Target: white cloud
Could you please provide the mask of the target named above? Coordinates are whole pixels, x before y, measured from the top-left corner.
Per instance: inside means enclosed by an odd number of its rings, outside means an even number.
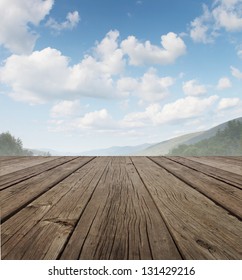
[[[36,51],[29,55],[13,55],[8,58],[2,68],[0,68],[0,82],[8,86],[12,89],[10,96],[16,100],[27,102],[32,104],[39,103],[44,103],[50,100],[58,100],[62,99],[69,100],[77,99],[82,96],[93,97],[111,98],[122,97],[126,98],[131,94],[146,102],[156,102],[162,100],[169,92],[169,88],[174,84],[174,79],[170,77],[159,77],[153,68],[149,69],[143,76],[139,78],[124,77],[116,80],[113,76],[121,74],[125,67],[125,62],[122,51],[119,47],[117,42],[119,34],[118,31],[110,31],[101,42],[96,44],[96,46],[93,50],[93,56],[87,54],[80,63],[70,66],[69,59],[56,49],[47,48],[40,51]]]
[[[217,27],[224,28],[228,31],[238,31],[242,30],[242,1],[240,0],[229,0],[231,1],[225,0],[221,0],[216,2],[219,4],[219,5],[213,9],[212,13]]]
[[[237,53],[238,57],[242,59],[242,49],[241,49],[237,51]]]
[[[209,24],[211,20],[211,14],[207,6],[205,5],[203,5],[203,14],[199,17],[195,18],[191,23],[191,27],[190,34],[191,38],[196,42],[209,43],[213,41],[213,40],[212,36],[208,33],[210,28],[210,26]]]
[[[128,114],[124,117],[123,122],[126,126],[130,125],[130,127],[140,126],[141,127],[147,125],[155,125],[193,118],[199,116],[203,114],[218,100],[218,96],[213,95],[207,98],[200,98],[191,96],[181,99],[176,100],[175,102],[164,105],[162,109],[159,104],[152,104],[147,107],[144,112],[137,112]]]
[[[70,70],[68,67],[68,58],[61,55],[59,51],[49,48],[47,48],[41,51],[36,51],[29,55],[12,55],[6,60],[5,64],[0,70],[0,81],[6,84],[12,88],[11,96],[15,99],[25,101],[29,103],[42,103],[47,100],[55,97],[62,96],[65,91],[68,87],[68,78],[70,74]]]
[[[232,66],[231,67],[230,66],[232,75],[238,79],[242,79],[242,72],[240,72],[240,70]]]
[[[30,53],[33,49],[38,36],[32,29],[29,25],[30,24],[37,26],[45,17],[50,11],[54,3],[54,0],[31,0],[33,1],[25,0],[0,0],[0,44],[14,53]]]
[[[169,87],[171,87],[174,83],[174,79],[168,76],[166,77],[159,77],[157,74],[155,69],[150,68],[143,76],[137,79],[133,78],[127,77],[122,78],[117,81],[117,89],[124,94],[131,95],[131,94],[137,96],[141,100],[145,102],[149,102],[153,103],[161,100],[168,95],[169,91]]]
[[[134,78],[128,77],[122,77],[124,78],[120,78],[117,82],[117,89],[121,92],[125,93],[126,95],[130,95],[132,93],[136,91],[139,85],[138,80]]]
[[[138,84],[138,86],[136,90],[137,94],[143,101],[152,102],[156,102],[162,100],[169,92],[169,87],[173,85],[174,81],[171,77],[167,76],[168,77],[158,77],[155,72],[155,71],[151,70],[146,73],[143,76],[140,80]]]
[[[166,104],[163,108],[161,112],[158,114],[157,119],[159,123],[167,122],[172,121],[183,119],[191,118],[202,115],[206,110],[207,110],[216,102],[218,98],[219,97],[214,95],[207,98],[201,98],[190,96],[187,97],[182,99],[179,99],[173,103]]]
[[[82,109],[81,105],[79,100],[69,101],[70,100],[66,100],[59,102],[52,107],[51,112],[51,116],[54,118],[64,117],[73,116],[80,114]]]
[[[46,26],[50,27],[50,28],[55,30],[59,32],[63,30],[72,29],[75,27],[76,27],[80,20],[80,17],[78,11],[74,11],[73,13],[69,12],[66,17],[66,21],[59,23],[55,20],[56,19],[51,18],[47,21]]]
[[[69,65],[69,58],[61,54],[57,49],[47,48],[40,51],[36,51],[29,55],[13,55],[8,58],[2,68],[0,68],[0,81],[10,87],[12,90],[10,94],[15,100],[24,101],[32,104],[37,103],[43,103],[49,100],[70,99],[77,99],[81,96],[112,98],[118,97],[120,93],[116,90],[114,81],[112,76],[117,74],[122,71],[125,66],[125,61],[123,60],[122,53],[116,42],[118,36],[117,32],[109,32],[101,43],[96,46],[93,56],[89,55],[85,56],[81,62],[72,66]]]
[[[116,30],[110,30],[106,35],[104,39],[99,43],[97,43],[97,45],[95,49],[95,53],[98,59],[99,60],[100,60],[102,64],[101,65],[103,72],[112,74],[116,74],[121,73],[124,69],[125,65],[125,61],[123,58],[123,53],[121,49],[119,48],[118,44],[119,32]]]
[[[98,132],[113,132],[122,134],[126,134],[130,129],[134,131],[134,130],[146,127],[156,126],[167,123],[193,119],[200,116],[209,111],[213,104],[218,100],[218,96],[211,96],[207,98],[201,98],[189,96],[185,98],[176,100],[175,102],[169,103],[161,107],[161,105],[157,103],[151,104],[146,107],[145,111],[129,113],[124,116],[122,120],[115,120],[110,114],[107,109],[103,109],[86,113],[83,117],[64,119],[53,119],[49,121],[51,131],[79,131],[86,130]]]
[[[200,84],[195,80],[190,80],[188,81],[183,83],[183,90],[186,95],[191,96],[197,96],[205,94],[207,91],[206,86]]]
[[[221,77],[223,78],[220,78],[217,85],[217,89],[219,90],[223,90],[231,87],[232,86],[229,78],[225,77]]]
[[[75,126],[79,128],[92,128],[107,129],[115,127],[114,124],[114,122],[111,116],[106,109],[100,109],[102,110],[90,112],[86,114],[81,118],[75,120],[74,125]]]
[[[191,38],[196,42],[209,43],[213,42],[215,37],[218,36],[219,30],[224,29],[229,32],[234,32],[242,30],[242,0],[215,0],[210,10],[206,5],[203,5],[203,14],[195,19],[191,22],[190,33]]]
[[[142,112],[136,112],[130,113],[124,116],[123,120],[121,121],[121,125],[124,127],[134,128],[147,126],[153,124],[151,125],[157,124],[157,114],[160,112],[161,108],[159,104],[155,103],[150,105],[144,110],[146,111]]]
[[[222,110],[232,108],[238,105],[239,103],[240,105],[240,99],[238,98],[222,98],[219,103],[218,105],[218,109],[219,111]]]
[[[48,129],[53,132],[72,131],[74,132],[83,131],[90,133],[95,132],[95,136],[97,132],[105,132],[114,131],[119,129],[118,123],[114,121],[112,117],[107,110],[108,109],[102,109],[100,110],[92,111],[85,114],[81,117],[75,117],[73,116],[69,118],[59,119],[52,119],[48,121],[49,125]]]
[[[161,42],[162,48],[151,44],[149,40],[144,43],[139,42],[134,36],[130,36],[126,39],[122,41],[121,46],[123,52],[129,56],[129,63],[132,65],[156,64],[164,65],[172,63],[179,57],[186,53],[186,46],[183,40],[174,33],[172,31],[166,35],[161,36]]]

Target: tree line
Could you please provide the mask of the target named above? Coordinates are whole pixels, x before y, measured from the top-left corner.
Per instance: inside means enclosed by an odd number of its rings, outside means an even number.
[[[8,132],[5,132],[0,134],[0,156],[33,156],[33,154],[32,152],[28,150],[23,148],[23,144],[21,139],[20,138],[16,138],[13,136]]]
[[[215,136],[211,137],[212,138],[202,140],[194,144],[186,145],[188,144],[182,144],[170,151],[168,155],[171,156],[242,156],[242,122],[237,120],[233,120],[228,122],[228,124],[224,130],[218,130]]]

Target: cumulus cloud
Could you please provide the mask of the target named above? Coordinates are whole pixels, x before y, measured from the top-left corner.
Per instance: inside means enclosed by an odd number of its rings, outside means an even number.
[[[102,64],[97,61],[91,56],[85,57],[80,63],[70,67],[68,58],[64,56],[58,51],[55,49],[47,48],[41,51],[36,51],[28,56],[21,56],[13,55],[7,59],[5,65],[0,71],[2,82],[8,85],[12,88],[11,96],[16,100],[23,101],[34,104],[35,103],[43,103],[49,100],[53,100],[63,98],[77,98],[78,96],[105,97],[113,97],[112,94],[114,93],[113,82],[108,72],[104,72],[102,68]]]
[[[125,54],[129,55],[129,63],[132,65],[142,65],[157,64],[164,65],[172,63],[179,57],[186,53],[186,46],[184,42],[176,33],[171,32],[166,35],[161,36],[161,42],[162,48],[151,44],[149,40],[144,43],[139,42],[134,36],[130,36],[126,39],[121,42],[121,48]]]
[[[212,13],[217,27],[224,28],[228,31],[241,31],[242,29],[242,1],[240,0],[221,0],[217,1],[218,5],[213,9]]]
[[[59,51],[55,49],[49,48],[34,52],[29,55],[13,55],[6,59],[5,63],[0,70],[0,81],[8,86],[12,89],[10,95],[16,100],[24,101],[32,104],[39,103],[43,103],[49,100],[70,99],[76,99],[82,96],[110,98],[117,97],[119,94],[115,87],[113,76],[121,72],[125,65],[121,51],[119,51],[116,41],[118,36],[118,32],[109,32],[100,44],[97,44],[93,55],[86,55],[80,63],[70,66],[69,58],[65,56]]]
[[[59,23],[55,20],[56,19],[51,18],[47,21],[46,26],[50,27],[50,28],[59,32],[63,30],[67,30],[67,29],[71,30],[75,27],[76,27],[80,20],[80,17],[78,11],[73,11],[75,12],[69,12],[66,17],[66,21]]]
[[[242,72],[238,69],[232,66],[229,68],[231,68],[231,72],[234,77],[238,79],[242,79]]]
[[[0,44],[11,51],[13,53],[21,54],[24,53],[30,53],[33,49],[38,36],[33,30],[30,26],[30,24],[38,26],[41,21],[48,15],[54,3],[54,0],[31,0],[33,1],[25,0],[0,0]]]
[[[68,87],[68,78],[70,75],[70,70],[68,67],[68,58],[61,55],[59,51],[49,48],[47,48],[41,51],[36,51],[29,55],[12,55],[6,60],[5,64],[0,70],[0,81],[11,87],[13,91],[9,94],[15,99],[25,101],[32,104],[37,103],[42,103],[50,98],[61,96]]]
[[[159,123],[167,122],[182,119],[186,119],[195,117],[201,115],[213,105],[218,98],[219,97],[215,95],[207,98],[201,98],[190,96],[187,97],[165,105],[160,113],[158,114],[157,119]]]
[[[11,88],[10,96],[16,100],[26,102],[31,104],[44,103],[51,100],[76,100],[83,96],[90,97],[112,98],[121,97],[126,98],[131,95],[138,97],[141,101],[152,103],[159,101],[169,94],[169,89],[174,83],[174,79],[168,76],[160,77],[154,68],[150,68],[144,75],[138,78],[124,77],[119,76],[123,74],[126,64],[123,52],[119,47],[118,40],[119,36],[119,32],[115,30],[107,33],[101,42],[97,42],[93,50],[93,55],[87,55],[78,63],[71,66],[69,58],[63,55],[60,51],[50,48],[46,48],[40,51],[35,51],[29,55],[12,55],[8,58],[0,69],[0,81]]]
[[[89,112],[80,117],[75,117],[68,119],[53,119],[48,123],[53,126],[49,129],[53,131],[79,131],[88,129],[89,131],[104,132],[113,132],[126,134],[129,131],[152,126],[156,126],[167,123],[176,122],[182,120],[186,120],[193,119],[200,116],[209,111],[214,103],[218,100],[218,96],[211,96],[207,98],[201,98],[189,96],[185,98],[176,100],[175,102],[169,103],[161,107],[161,105],[157,103],[150,104],[144,111],[128,113],[120,120],[115,120],[107,109],[103,109]]]
[[[218,100],[218,96],[214,95],[207,98],[201,98],[190,96],[185,98],[179,99],[174,102],[167,104],[162,107],[158,104],[152,104],[148,106],[144,112],[137,112],[128,114],[124,117],[123,121],[126,125],[130,124],[130,126],[137,126],[137,125],[141,126],[147,124],[151,124],[155,125],[159,124],[172,122],[180,120],[188,119],[193,118],[199,116],[203,114]]]
[[[51,117],[56,118],[64,117],[68,117],[78,115],[81,113],[82,108],[79,100],[70,101],[68,100],[63,100],[65,101],[61,101],[54,105],[51,110]]]
[[[143,127],[152,124],[157,124],[157,115],[160,111],[161,110],[161,106],[157,103],[155,103],[150,105],[142,112],[136,112],[130,113],[124,116],[123,120],[121,121],[121,125],[124,127],[135,128],[139,127]]]
[[[114,122],[111,115],[108,113],[107,109],[100,109],[102,110],[90,112],[85,114],[83,117],[79,118],[74,121],[74,126],[78,128],[93,128],[106,129],[113,128],[114,126]]]
[[[220,78],[217,85],[217,89],[219,90],[223,90],[231,87],[232,86],[230,81],[229,78],[225,77],[221,77],[223,78]]]
[[[219,103],[218,105],[218,109],[219,111],[235,107],[240,104],[240,99],[238,98],[222,98]]]
[[[207,6],[205,5],[203,5],[203,14],[199,17],[195,18],[191,23],[191,27],[190,34],[191,38],[196,42],[209,43],[213,41],[213,37],[208,33],[210,28],[210,23],[212,19],[212,16]]]
[[[161,100],[168,95],[169,91],[169,87],[171,87],[174,83],[174,79],[168,76],[164,77],[159,77],[157,74],[155,69],[151,68],[140,78],[137,79],[128,77],[118,80],[117,85],[117,89],[125,94],[131,94],[137,96],[140,100],[153,103]]]
[[[81,117],[77,117],[71,116],[73,117],[68,118],[58,119],[55,118],[48,121],[49,125],[49,130],[54,132],[59,131],[57,132],[66,131],[72,132],[75,131],[87,131],[90,133],[95,132],[95,134],[98,132],[105,132],[119,130],[120,128],[118,122],[114,120],[107,110],[108,109],[102,108],[104,109],[89,112],[85,114]]]
[[[151,71],[147,71],[149,72],[145,73],[140,82],[138,86],[138,94],[141,99],[145,101],[152,102],[160,101],[161,100],[167,95],[169,91],[169,87],[173,85],[174,81],[173,78],[169,77],[170,76],[164,77],[158,77],[155,72]]]
[[[206,86],[200,84],[195,80],[190,80],[188,81],[183,83],[183,90],[186,95],[191,96],[197,96],[205,94],[207,91]]]
[[[118,44],[119,32],[120,31],[114,30],[110,30],[106,35],[104,39],[99,43],[97,43],[97,45],[95,49],[96,58],[102,62],[101,66],[103,71],[104,72],[109,73],[114,75],[120,73],[124,70],[125,65],[125,61],[123,58],[123,53]]]
[[[203,14],[192,21],[190,27],[190,35],[192,39],[196,42],[209,43],[213,42],[215,37],[218,35],[219,30],[224,29],[229,32],[236,32],[242,30],[242,0],[215,0],[210,10],[206,5],[203,5]]]

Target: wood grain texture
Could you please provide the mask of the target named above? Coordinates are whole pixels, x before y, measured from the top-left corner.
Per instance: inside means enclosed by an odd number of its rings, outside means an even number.
[[[157,209],[139,177],[130,159],[120,157],[118,158],[112,158],[100,181],[94,194],[79,221],[61,257],[63,259],[144,259],[180,259],[181,257]]]
[[[47,171],[73,159],[75,158],[65,157],[57,157],[59,158],[52,157],[54,158],[50,157],[48,159],[40,160],[35,160],[33,163],[30,159],[30,163],[23,166],[22,165],[20,170],[11,169],[11,165],[7,167],[7,174],[0,176],[0,190],[7,188],[10,186],[15,185],[20,182],[35,176],[42,173],[42,172]]]
[[[28,179],[8,188],[1,191],[1,220],[4,221],[9,217],[13,215],[46,191],[51,188],[91,160],[92,160],[92,157],[84,157],[81,159],[72,159],[64,165],[57,166],[57,167],[42,173],[32,178]]]
[[[176,157],[45,157],[0,157],[0,167],[4,168],[0,176],[0,201],[2,222],[1,227],[1,258],[14,260],[69,259],[111,259],[116,260],[135,259],[242,259],[242,224],[241,219],[242,203],[241,176],[238,172],[242,162],[240,157],[192,157],[186,158]]]
[[[174,162],[174,161],[164,157],[151,157],[150,159],[155,162],[162,167],[176,176],[181,180],[211,199],[226,209],[232,214],[242,219],[242,209],[241,205],[242,197],[242,193],[241,189],[237,189],[229,184],[207,175],[199,171],[190,168],[184,165]]]
[[[132,159],[140,175],[154,200],[174,239],[182,254],[185,259],[242,259],[242,239],[241,235],[242,229],[242,224],[237,218],[230,215],[227,211],[213,203],[212,201],[188,185],[172,174],[146,158],[140,157]]]
[[[12,159],[6,158],[6,159],[2,161],[0,159],[0,176],[6,175],[19,170],[24,169],[28,167],[32,167],[35,165],[49,161],[54,159],[56,157],[21,157],[19,158],[17,157],[10,158]]]
[[[78,169],[72,174],[35,200],[14,216],[3,224],[3,238],[2,257],[8,259],[56,259],[60,253],[65,243],[72,231],[78,219],[89,200],[105,167],[105,160],[94,159],[80,169]],[[25,253],[24,248],[29,248]],[[79,159],[80,163],[84,163]],[[11,226],[15,223],[15,227]]]
[[[222,170],[234,173],[240,175],[242,174],[242,163],[239,159],[238,157],[234,159],[234,156],[233,158],[223,157],[192,157],[192,160],[197,161],[213,167],[218,168]]]
[[[186,166],[199,172],[201,172],[207,175],[217,179],[231,185],[236,187],[242,189],[242,172],[241,175],[231,172],[219,169],[219,168],[206,165],[206,164],[196,161],[192,160],[193,158],[176,157],[174,156],[172,157],[166,157],[169,159]]]

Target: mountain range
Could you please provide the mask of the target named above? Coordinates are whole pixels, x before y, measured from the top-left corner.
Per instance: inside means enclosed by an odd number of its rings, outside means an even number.
[[[221,124],[210,129],[205,131],[201,131],[187,134],[173,138],[157,143],[150,144],[146,143],[141,145],[133,146],[114,146],[109,148],[103,149],[96,149],[83,152],[71,153],[65,153],[52,150],[45,149],[37,150],[33,150],[35,155],[42,155],[47,152],[54,156],[59,156],[64,155],[66,156],[71,155],[76,156],[74,155],[83,156],[126,156],[130,155],[139,156],[159,156],[166,155],[174,149],[183,144],[188,145],[193,145],[202,141],[202,140],[209,139],[217,134],[218,131],[223,131],[228,125],[229,121]],[[242,123],[242,117],[234,119],[230,121],[238,121]]]

